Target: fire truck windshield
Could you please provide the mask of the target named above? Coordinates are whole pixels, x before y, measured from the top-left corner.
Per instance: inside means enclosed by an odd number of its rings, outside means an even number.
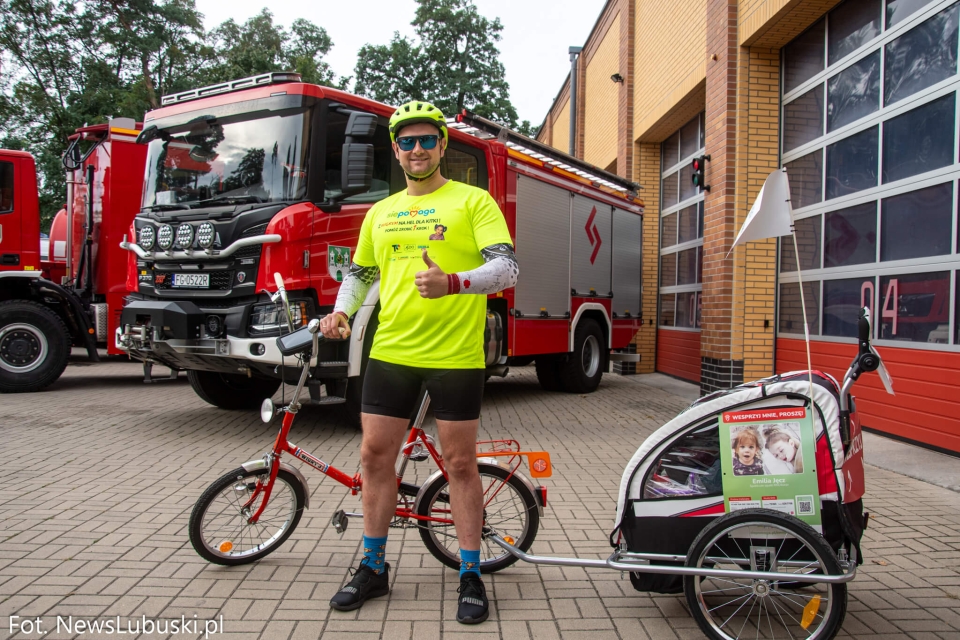
[[[150,125],[157,130],[147,131],[153,138],[149,143],[142,205],[146,209],[182,209],[243,203],[295,201],[306,198],[310,118],[310,109],[301,107],[279,111],[261,111],[220,117],[214,112],[184,120],[182,116],[159,119]]]

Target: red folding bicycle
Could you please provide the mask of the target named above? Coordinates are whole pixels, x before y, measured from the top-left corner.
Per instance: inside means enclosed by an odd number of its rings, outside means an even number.
[[[348,475],[287,440],[300,405],[299,398],[310,375],[312,354],[318,353],[320,320],[313,320],[305,327],[276,339],[282,355],[298,357],[302,372],[289,404],[277,410],[270,399],[264,401],[260,416],[266,423],[282,412],[282,425],[270,452],[220,477],[202,493],[191,514],[188,527],[190,542],[199,555],[210,562],[223,565],[238,565],[256,561],[273,552],[292,535],[310,501],[307,480],[299,469],[280,460],[285,452],[347,487],[356,495],[362,488],[361,474]],[[524,551],[530,548],[537,534],[546,499],[546,487],[535,485],[518,469],[525,457],[533,479],[551,476],[550,454],[542,451],[522,451],[516,440],[490,440],[477,442],[478,466],[484,493],[483,537],[480,568],[483,573],[496,572],[514,563],[518,558],[486,539],[493,533]],[[448,479],[433,438],[426,434],[421,426],[429,406],[429,395],[425,393],[399,457],[397,471],[398,497],[392,528],[417,528],[426,547],[434,557],[451,568],[460,568],[459,548],[449,502]],[[409,462],[433,459],[438,469],[420,486],[402,480]],[[362,513],[335,512],[331,524],[340,534],[347,529],[348,517],[362,517]],[[282,283],[279,277],[277,298],[286,304]]]

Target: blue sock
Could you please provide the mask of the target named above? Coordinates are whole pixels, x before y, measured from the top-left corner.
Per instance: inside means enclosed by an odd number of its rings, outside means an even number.
[[[363,535],[363,559],[360,564],[366,563],[378,575],[384,571],[385,551],[387,537],[370,537]]]
[[[460,552],[461,561],[460,570],[461,579],[466,572],[473,572],[480,576],[480,570],[479,566],[480,562],[480,550],[469,550],[461,549]]]

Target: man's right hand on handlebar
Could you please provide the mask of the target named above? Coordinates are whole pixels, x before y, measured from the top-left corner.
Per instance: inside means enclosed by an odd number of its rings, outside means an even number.
[[[341,312],[334,312],[322,318],[320,327],[322,335],[329,339],[346,339],[351,333],[348,320],[345,314]]]

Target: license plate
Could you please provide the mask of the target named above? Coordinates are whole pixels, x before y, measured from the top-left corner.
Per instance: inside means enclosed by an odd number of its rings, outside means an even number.
[[[209,274],[179,273],[173,274],[172,286],[176,288],[209,288]]]

